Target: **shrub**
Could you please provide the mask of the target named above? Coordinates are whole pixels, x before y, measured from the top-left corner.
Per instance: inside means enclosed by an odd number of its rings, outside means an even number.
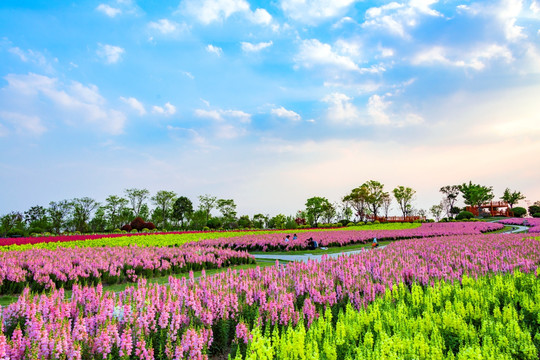
[[[141,230],[145,227],[145,222],[141,217],[137,217],[132,221],[131,221],[130,225],[132,229]]]
[[[127,232],[131,231],[132,229],[131,225],[129,224],[125,224],[127,225],[122,226],[121,230]]]
[[[380,224],[380,221],[379,220],[375,220],[375,222],[374,220],[372,224]]]
[[[470,219],[474,217],[474,214],[468,211],[462,211],[456,216],[456,220],[461,220]]]
[[[527,214],[527,210],[525,208],[521,207],[516,207],[511,210],[514,216],[517,217],[522,217]]]
[[[352,222],[349,222],[347,225],[349,227],[354,226],[356,225]]]
[[[202,230],[204,231],[208,231],[211,229],[207,226],[204,226]]]
[[[532,205],[528,207],[529,213],[530,214],[534,217],[535,214],[540,214],[540,206],[534,205]]]
[[[117,229],[119,228],[115,229],[114,228],[113,233],[121,233],[121,229]]]
[[[540,218],[540,212],[538,213],[536,213],[532,215],[534,218]]]
[[[129,232],[132,233],[137,233],[140,232],[136,229],[133,229]]]
[[[151,222],[146,222],[148,223],[144,223],[144,227],[142,228],[145,228],[149,230],[155,230],[156,228],[156,226]]]

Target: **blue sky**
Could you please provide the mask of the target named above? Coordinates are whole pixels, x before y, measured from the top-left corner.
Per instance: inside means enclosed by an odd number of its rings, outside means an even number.
[[[540,198],[540,0],[457,1],[415,0],[406,1],[302,0],[251,1],[243,0],[206,0],[156,1],[113,0],[109,1],[1,1],[0,12],[0,214],[58,200],[87,196],[100,200],[131,187],[172,190],[193,200],[203,193],[236,200],[239,214],[268,213],[295,214],[310,196],[323,196],[335,202],[357,185],[373,178],[384,183],[388,191],[401,184],[417,189],[416,207],[426,209],[440,201],[439,187],[471,181],[492,186],[498,198],[506,187],[522,191],[531,202]]]

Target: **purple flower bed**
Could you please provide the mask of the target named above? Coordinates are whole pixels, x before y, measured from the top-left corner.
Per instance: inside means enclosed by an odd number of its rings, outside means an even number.
[[[510,218],[512,219],[507,219],[499,221],[499,223],[507,225],[522,225],[529,226],[529,228],[528,232],[531,233],[540,233],[540,218]]]
[[[228,248],[253,251],[299,250],[308,248],[308,239],[312,238],[318,242],[320,246],[328,247],[341,246],[370,242],[374,238],[381,240],[392,240],[441,236],[464,235],[473,235],[501,229],[505,226],[497,223],[475,222],[451,222],[449,223],[426,223],[417,228],[401,230],[366,230],[360,231],[346,230],[323,232],[304,232],[298,234],[298,239],[285,241],[283,233],[247,235],[245,236],[203,240],[183,246],[198,246]]]
[[[48,288],[52,286],[70,288],[74,283],[89,284],[96,284],[100,282],[111,284],[128,281],[134,282],[139,277],[161,276],[195,270],[217,268],[230,265],[254,262],[254,258],[247,253],[226,249],[221,249],[194,247],[187,248],[167,247],[143,247],[132,246],[128,247],[68,248],[59,248],[55,250],[37,249],[18,251],[0,252],[0,294],[20,293],[26,285],[37,291]]]
[[[327,307],[338,310],[350,302],[357,308],[363,307],[388,289],[402,283],[406,285],[416,282],[425,286],[435,285],[437,281],[459,281],[465,273],[474,277],[498,273],[511,272],[518,268],[524,272],[535,271],[540,263],[540,241],[517,235],[492,234],[488,235],[454,236],[408,240],[392,243],[384,249],[331,259],[248,270],[232,270],[212,276],[202,275],[198,282],[193,278],[170,279],[170,285],[147,284],[142,279],[136,288],[131,287],[120,293],[104,292],[100,285],[94,288],[74,286],[71,299],[65,301],[63,290],[54,290],[50,295],[32,296],[27,289],[16,302],[0,310],[0,357],[14,360],[30,358],[103,359],[207,359],[209,353],[221,353],[236,338],[245,336],[245,324],[287,325],[303,321],[308,325]]]

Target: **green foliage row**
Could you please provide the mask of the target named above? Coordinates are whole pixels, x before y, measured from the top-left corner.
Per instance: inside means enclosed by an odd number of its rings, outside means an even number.
[[[536,273],[524,274],[518,271],[512,274],[497,275],[475,279],[465,276],[460,283],[437,282],[431,287],[422,287],[414,283],[409,287],[402,284],[386,291],[385,296],[357,312],[349,303],[345,309],[338,312],[330,308],[306,330],[305,324],[301,320],[296,326],[267,328],[256,327],[251,331],[252,340],[246,345],[241,342],[233,351],[232,357],[236,359],[306,359],[343,360],[362,359],[488,359],[492,360],[507,359],[538,359],[540,344],[540,283]]]
[[[128,246],[132,245],[145,246],[179,246],[184,244],[201,240],[236,237],[275,233],[290,233],[292,230],[271,230],[267,231],[243,231],[211,232],[186,233],[176,234],[152,234],[133,236],[126,236],[63,242],[47,242],[32,244],[1,246],[0,251],[25,250],[33,248],[48,249],[55,249],[59,247],[91,247],[114,246]],[[399,230],[416,228],[422,224],[398,223],[385,224],[357,226],[347,227],[346,230]],[[341,229],[329,228],[323,228],[319,229],[305,229],[293,230],[297,233],[319,231],[338,231]]]

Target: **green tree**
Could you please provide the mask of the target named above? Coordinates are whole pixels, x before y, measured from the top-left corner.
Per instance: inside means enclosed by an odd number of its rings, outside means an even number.
[[[104,232],[107,226],[106,207],[104,206],[100,206],[96,211],[93,218],[92,219],[89,223],[89,226],[92,232]]]
[[[525,199],[525,197],[521,192],[517,191],[512,191],[508,188],[506,188],[501,199],[509,204],[510,208],[512,209],[514,205],[515,205],[521,200]]]
[[[395,198],[398,203],[401,210],[404,218],[410,215],[407,211],[411,206],[412,201],[416,192],[416,191],[409,187],[399,186],[393,189],[393,193]]]
[[[51,223],[52,228],[55,233],[59,234],[66,226],[66,219],[70,213],[72,207],[70,202],[66,200],[56,202],[50,202],[47,210],[50,217]]]
[[[152,201],[157,207],[159,207],[161,211],[162,223],[162,228],[166,229],[170,208],[176,197],[176,193],[172,191],[159,190],[151,199]]]
[[[322,197],[314,197],[307,199],[305,206],[306,206],[306,211],[308,215],[312,221],[312,225],[316,227],[318,226],[318,221],[321,216],[323,216],[326,211],[332,206],[330,202],[326,198]]]
[[[452,217],[452,208],[454,207],[458,197],[460,193],[460,189],[459,185],[449,185],[441,187],[439,191],[444,195],[443,202],[443,206],[446,212],[447,217]]]
[[[266,228],[268,225],[269,220],[269,216],[268,215],[260,214],[255,214],[253,217],[253,224],[255,228],[260,229]]]
[[[392,201],[391,196],[389,193],[385,192],[383,195],[382,203],[382,207],[385,217],[385,219],[388,219],[388,214],[391,207],[391,205]]]
[[[216,196],[211,196],[207,194],[205,195],[201,195],[198,197],[199,201],[199,209],[204,210],[206,214],[206,222],[208,222],[210,216],[211,210],[215,208],[217,200]]]
[[[464,199],[465,204],[471,206],[478,206],[478,208],[484,203],[491,201],[494,197],[492,187],[483,186],[478,184],[473,184],[470,180],[469,184],[464,183],[458,187]]]
[[[5,215],[0,218],[0,233],[7,235],[14,234],[19,235],[23,235],[25,231],[23,214],[16,212],[12,212]]]
[[[280,229],[284,229],[286,224],[287,220],[286,216],[282,214],[278,214],[271,218],[268,222],[268,226],[269,228]]]
[[[362,185],[358,187],[353,189],[349,194],[343,197],[342,201],[350,206],[354,209],[356,213],[355,215],[358,216],[360,221],[364,221],[365,215],[366,215],[367,201],[369,194],[369,190],[366,184],[362,184]]]
[[[440,220],[443,211],[443,207],[442,204],[437,204],[439,205],[433,205],[430,209],[431,214],[432,214],[437,222]]]
[[[47,215],[47,209],[39,205],[37,205],[32,207],[24,213],[25,220],[28,225],[30,233],[40,233],[45,231],[49,231],[51,229],[51,225],[49,219]]]
[[[242,215],[244,216],[240,216],[238,220],[238,226],[241,228],[252,228],[253,226],[253,224],[251,220],[248,215]]]
[[[190,221],[189,228],[195,230],[201,230],[207,225],[207,221],[206,218],[207,214],[205,210],[200,209],[195,211],[194,211],[190,219]]]
[[[126,207],[130,203],[127,199],[120,197],[116,195],[111,195],[106,198],[106,203],[104,207],[105,217],[108,221],[110,229],[114,229],[119,228],[123,225],[121,221],[121,216],[122,209]]]
[[[125,189],[124,191],[127,197],[131,203],[134,213],[135,217],[140,216],[141,208],[145,201],[149,197],[150,193],[147,189],[140,189],[133,188],[129,189]]]
[[[190,216],[193,214],[193,205],[190,199],[184,196],[179,196],[176,200],[173,205],[173,207],[171,215],[174,220],[181,222],[181,227],[184,228],[184,221],[189,221]]]
[[[88,231],[88,222],[90,219],[94,210],[100,205],[97,201],[89,197],[85,197],[81,198],[76,198],[72,200],[73,208],[72,217],[72,221],[74,226],[76,230],[83,233]]]
[[[383,203],[383,200],[385,196],[384,187],[382,183],[373,180],[369,180],[369,181],[365,183],[368,191],[368,195],[366,201],[372,213],[375,218],[378,216],[378,212]]]
[[[218,199],[216,205],[217,203],[217,208],[220,212],[221,213],[223,218],[223,222],[226,227],[230,227],[230,224],[234,222],[236,219],[237,212],[236,211],[236,204],[235,204],[233,199]]]

